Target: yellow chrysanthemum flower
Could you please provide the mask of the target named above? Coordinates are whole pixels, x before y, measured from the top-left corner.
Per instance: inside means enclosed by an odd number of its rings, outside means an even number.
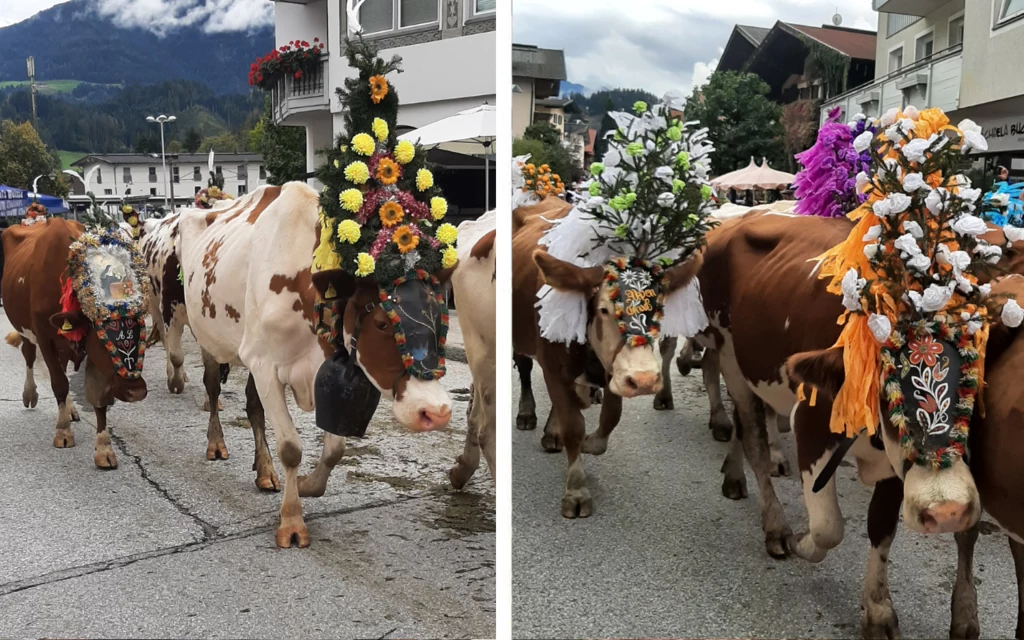
[[[365,253],[359,253],[355,261],[357,265],[357,269],[355,273],[356,276],[367,276],[373,273],[375,269],[375,261],[372,256],[364,252]]]
[[[334,168],[336,169],[340,168],[340,163],[338,159],[335,159],[333,162]]]
[[[322,271],[327,271],[340,268],[340,258],[334,250],[330,241],[330,237],[333,231],[333,223],[325,217],[322,208],[319,214],[321,232],[319,246],[314,250],[312,270],[314,273]]]
[[[401,164],[407,164],[413,160],[415,156],[415,147],[413,143],[407,140],[402,140],[396,145],[394,155],[395,159]]]
[[[426,169],[421,169],[417,171],[416,180],[417,190],[424,191],[431,188],[434,183],[432,173]]]
[[[435,236],[438,241],[445,245],[451,245],[455,243],[457,239],[457,228],[453,225],[449,223],[444,223],[438,227]]]
[[[445,198],[441,197],[432,197],[430,201],[430,210],[434,220],[440,220],[446,215],[448,208],[448,204]]]
[[[455,265],[458,260],[458,255],[456,249],[452,247],[446,247],[442,253],[442,268],[449,268]]]
[[[348,219],[341,221],[338,225],[337,235],[340,240],[354,245],[359,239],[361,235],[361,229],[359,224],[353,220]]]
[[[369,178],[369,171],[368,167],[365,163],[358,161],[349,164],[345,169],[344,174],[347,180],[355,184],[365,184]]]
[[[380,118],[374,118],[372,125],[372,131],[379,141],[383,142],[387,140],[389,135],[389,128],[386,122]]]
[[[348,189],[340,194],[339,199],[340,203],[345,210],[352,212],[358,212],[363,203],[363,194],[357,189]]]
[[[365,133],[360,133],[353,137],[352,142],[352,146],[355,151],[361,155],[370,156],[375,152],[375,144],[372,137]]]
[[[121,207],[121,212],[125,214],[131,213],[132,209],[133,208],[129,205],[125,205]]]

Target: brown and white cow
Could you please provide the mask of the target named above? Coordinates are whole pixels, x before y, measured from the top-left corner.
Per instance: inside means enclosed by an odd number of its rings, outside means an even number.
[[[459,225],[459,263],[451,277],[466,354],[473,380],[470,405],[468,412],[467,437],[463,454],[459,456],[449,475],[453,488],[461,489],[479,466],[480,452],[485,456],[493,482],[496,472],[496,317],[496,273],[495,244],[497,220],[496,212],[492,211],[473,221],[465,221]]]
[[[620,333],[604,276],[604,266],[582,268],[548,255],[537,243],[550,226],[548,221],[564,217],[571,209],[571,205],[550,197],[535,205],[516,209],[513,213],[512,259],[513,263],[513,350],[517,355],[535,359],[543,370],[552,410],[541,444],[549,451],[565,449],[568,460],[566,487],[562,501],[562,515],[569,518],[590,516],[593,508],[580,455],[584,452],[599,455],[606,450],[608,436],[621,418],[622,399],[658,393],[662,388],[661,353],[651,345],[629,347]],[[540,336],[536,306],[538,292],[545,283],[555,289],[577,291],[588,298],[587,345],[554,343]],[[579,382],[584,376],[605,388],[598,431],[586,436],[582,410],[589,402],[589,394],[580,393]],[[673,268],[666,274],[669,292],[686,286],[700,267],[700,259],[696,258]]]
[[[117,460],[107,428],[107,410],[115,401],[136,402],[146,398],[147,388],[144,379],[129,380],[116,374],[111,357],[101,342],[90,321],[81,311],[63,313],[61,303],[62,286],[68,264],[70,246],[84,231],[82,224],[51,217],[45,222],[29,226],[12,227],[3,234],[5,265],[2,284],[8,317],[17,332],[7,335],[8,344],[21,348],[26,364],[26,377],[23,398],[24,406],[33,408],[38,401],[33,369],[37,351],[41,354],[49,372],[51,387],[58,404],[58,416],[53,445],[58,448],[74,447],[75,441],[69,422],[79,420],[70,396],[66,367],[72,361],[77,369],[84,358],[86,365],[86,399],[94,407],[97,423],[94,458],[97,467],[107,469],[117,468]],[[86,335],[81,348],[76,349],[57,331],[67,321],[73,328],[86,328]]]
[[[189,323],[199,344],[217,363],[244,364],[250,371],[254,393],[247,394],[250,405],[258,401],[258,419],[262,421],[264,408],[274,431],[278,456],[285,468],[284,494],[276,540],[279,547],[308,546],[311,538],[302,517],[300,496],[322,496],[329,476],[344,454],[345,438],[325,432],[322,458],[312,474],[298,477],[302,454],[301,442],[286,403],[285,388],[291,387],[298,408],[308,412],[314,409],[314,383],[318,369],[334,348],[317,338],[314,308],[316,294],[311,275],[312,253],[319,239],[318,218],[319,194],[304,183],[289,183],[282,187],[264,186],[224,207],[207,211],[189,210],[181,213],[177,251],[182,266]],[[365,279],[350,280],[341,295],[348,298],[344,313],[344,342],[347,346],[358,321],[361,331],[354,359],[382,394],[392,400],[393,414],[403,426],[419,431],[446,427],[453,403],[439,381],[410,380],[398,350],[390,320],[380,305],[377,285]],[[451,273],[441,273],[439,279],[446,282]]]

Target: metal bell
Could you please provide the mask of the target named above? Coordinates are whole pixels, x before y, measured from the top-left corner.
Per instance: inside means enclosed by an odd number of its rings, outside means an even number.
[[[380,401],[380,392],[344,348],[338,348],[333,355],[322,364],[315,379],[314,392],[316,423],[320,429],[339,436],[362,438]]]

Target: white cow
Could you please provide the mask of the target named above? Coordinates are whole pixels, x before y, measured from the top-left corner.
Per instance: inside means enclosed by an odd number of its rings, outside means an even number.
[[[473,221],[465,221],[459,225],[459,262],[451,279],[455,295],[460,326],[473,381],[465,448],[448,475],[454,488],[461,489],[478,468],[481,449],[486,458],[493,482],[495,476],[496,392],[495,284],[496,280],[495,243],[497,220],[496,212],[492,211]]]
[[[304,411],[314,410],[314,383],[317,371],[333,347],[320,341],[315,332],[315,291],[311,278],[312,252],[319,237],[318,220],[319,194],[306,184],[295,182],[279,187],[263,186],[225,208],[206,211],[186,211],[181,214],[177,251],[182,266],[189,323],[200,345],[218,363],[242,364],[248,368],[257,394],[249,397],[250,404],[259,403],[260,420],[264,407],[273,428],[278,456],[285,468],[284,493],[276,539],[279,547],[290,547],[294,537],[301,548],[310,545],[310,536],[302,517],[301,496],[323,496],[329,475],[344,453],[345,439],[325,432],[322,457],[312,475],[298,477],[302,454],[301,442],[286,404],[285,387],[291,387],[296,404]],[[405,370],[388,316],[380,306],[377,285],[363,279],[353,281],[344,313],[344,343],[347,349],[357,322],[361,333],[354,356],[356,361],[385,398],[391,399],[395,418],[409,429],[421,431],[445,427],[450,420],[452,401],[439,382],[410,379]]]

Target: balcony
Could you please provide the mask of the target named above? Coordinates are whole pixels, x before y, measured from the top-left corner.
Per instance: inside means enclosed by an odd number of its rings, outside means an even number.
[[[330,96],[327,90],[328,78],[328,59],[326,54],[321,57],[319,64],[297,80],[289,74],[277,79],[270,89],[272,109],[275,124],[280,124],[292,116],[304,113],[330,110]]]
[[[879,78],[870,84],[866,84],[823,102],[821,108],[821,122],[825,120],[829,111],[838,105],[842,110],[844,122],[859,113],[877,117],[894,107],[901,109],[911,104],[921,109],[937,106],[947,112],[959,109],[962,66],[962,45],[955,45]]]
[[[877,12],[918,16],[925,16],[931,13],[937,9],[950,2],[950,0],[873,0],[873,9]]]

